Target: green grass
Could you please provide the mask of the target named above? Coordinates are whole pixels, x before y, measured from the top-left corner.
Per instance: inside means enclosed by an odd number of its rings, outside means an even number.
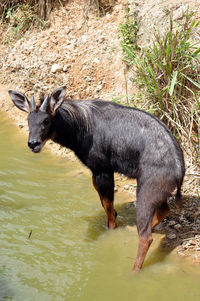
[[[134,14],[130,14],[130,12],[129,3],[127,3],[125,10],[125,22],[124,24],[120,24],[119,29],[120,44],[122,48],[123,54],[123,60],[128,64],[126,65],[131,66],[133,64],[136,54],[139,49],[139,47],[137,43],[137,36],[139,28],[139,26],[134,16]]]
[[[200,27],[200,21],[196,20],[193,13],[186,10],[183,14],[180,23],[174,22],[172,11],[170,14],[168,31],[161,35],[158,31],[154,34],[152,46],[141,50],[135,45],[131,46],[129,40],[126,44],[125,38],[125,48],[121,43],[123,54],[125,59],[132,68],[136,83],[144,94],[146,99],[150,99],[149,105],[153,110],[156,115],[166,123],[178,139],[184,136],[190,141],[199,161],[200,145],[200,54],[200,44],[195,43],[192,38],[193,34]],[[125,28],[121,26],[120,29],[122,34],[121,28]]]
[[[6,6],[6,2],[1,18],[1,25],[4,26],[5,30],[7,30],[7,34],[6,36],[5,43],[15,42],[17,40],[23,37],[27,31],[29,31],[35,28],[43,29],[44,28],[48,25],[48,22],[42,20],[38,17],[35,5],[33,5],[30,0],[30,2],[12,2],[11,0],[11,4],[10,6]]]

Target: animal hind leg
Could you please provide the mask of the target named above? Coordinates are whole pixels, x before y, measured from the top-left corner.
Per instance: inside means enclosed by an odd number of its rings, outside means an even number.
[[[152,212],[153,213],[144,216],[145,222],[139,222],[139,225],[137,225],[139,239],[138,246],[137,254],[133,269],[133,271],[138,271],[141,269],[147,253],[151,244],[153,240],[152,235],[151,225],[153,216],[154,213]]]
[[[97,191],[99,195],[103,208],[104,208],[107,215],[108,223],[108,229],[112,229],[116,228],[116,221],[115,221],[117,214],[113,207],[114,197],[114,178],[113,174],[102,174],[95,176],[93,174],[93,179],[92,177],[94,187]]]
[[[139,234],[139,238],[138,247],[137,256],[134,264],[133,271],[136,272],[140,270],[141,269],[145,258],[151,244],[153,240],[151,233],[148,233],[144,236],[143,236]]]
[[[137,254],[133,269],[133,271],[138,271],[141,269],[147,253],[151,244],[153,240],[152,235],[152,223],[153,217],[155,213],[155,208],[152,202],[151,203],[151,198],[148,199],[148,189],[147,191],[143,190],[143,192],[140,192],[137,197],[136,211],[137,227],[139,240]]]

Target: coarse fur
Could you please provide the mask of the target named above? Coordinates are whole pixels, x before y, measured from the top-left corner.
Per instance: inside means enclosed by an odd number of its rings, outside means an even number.
[[[115,103],[98,100],[84,101],[74,101],[64,98],[66,88],[62,87],[55,90],[51,95],[46,97],[43,103],[37,107],[31,105],[23,94],[15,91],[9,91],[11,98],[17,107],[27,112],[31,111],[28,116],[29,126],[29,147],[35,152],[40,152],[46,140],[51,139],[57,143],[74,151],[76,155],[92,172],[94,186],[98,193],[107,215],[109,228],[116,228],[115,219],[117,215],[113,207],[114,195],[114,172],[122,173],[130,178],[137,178],[137,200],[136,204],[139,241],[138,252],[134,267],[135,272],[142,267],[145,256],[152,241],[151,231],[168,214],[169,210],[167,200],[173,191],[177,188],[177,199],[180,200],[181,191],[185,170],[183,154],[177,142],[165,124],[152,115],[138,109],[123,106]]]

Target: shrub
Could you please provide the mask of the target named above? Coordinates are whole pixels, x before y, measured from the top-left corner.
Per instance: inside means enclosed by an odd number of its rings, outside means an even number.
[[[192,142],[197,155],[200,150],[200,102],[199,98],[200,92],[200,45],[192,41],[192,33],[199,27],[200,22],[195,19],[194,14],[187,11],[182,14],[181,23],[174,22],[172,12],[170,15],[169,29],[166,33],[162,35],[158,32],[154,34],[154,40],[152,46],[136,52],[135,47],[131,48],[129,47],[127,52],[124,46],[123,51],[128,58],[129,62],[133,68],[134,78],[137,79],[137,84],[142,87],[147,97],[151,99],[151,108],[153,104],[154,113],[166,123],[177,137],[185,136]]]
[[[130,66],[133,64],[136,54],[139,49],[137,42],[137,36],[139,27],[138,23],[134,17],[134,14],[130,14],[130,12],[129,3],[127,3],[125,11],[125,20],[126,20],[124,24],[120,24],[119,28],[120,32],[119,36],[121,39],[120,44],[122,48],[123,54],[123,60],[128,64],[126,65]]]
[[[14,40],[14,41],[21,38],[26,32],[34,28],[35,27],[40,28],[44,28],[47,24],[49,22],[43,21],[38,17],[36,7],[33,2],[19,1],[11,1],[11,3],[9,2],[5,3],[4,8],[4,10],[2,14],[2,23],[7,26],[7,38],[5,42],[10,42]]]

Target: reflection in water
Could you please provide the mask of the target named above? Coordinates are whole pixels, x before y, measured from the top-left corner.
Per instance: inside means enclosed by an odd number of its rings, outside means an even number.
[[[114,300],[169,300],[181,300],[185,297],[189,300],[199,300],[200,296],[198,279],[195,275],[198,268],[173,255],[159,247],[162,235],[154,233],[154,242],[148,255],[142,272],[136,275],[131,275],[130,271],[136,254],[137,240],[137,232],[134,226],[131,232],[127,230],[126,225],[135,225],[135,207],[127,208],[120,195],[116,194],[116,208],[118,212],[118,220],[119,228],[113,231],[106,231],[106,218],[97,195],[91,184],[91,179],[88,175],[76,171],[85,169],[78,163],[69,162],[65,159],[54,157],[44,151],[38,155],[31,153],[26,146],[26,137],[20,136],[17,130],[0,114],[0,139],[1,143],[0,152],[0,265],[0,300],[28,301],[33,300],[84,300],[97,300],[101,301]]]

